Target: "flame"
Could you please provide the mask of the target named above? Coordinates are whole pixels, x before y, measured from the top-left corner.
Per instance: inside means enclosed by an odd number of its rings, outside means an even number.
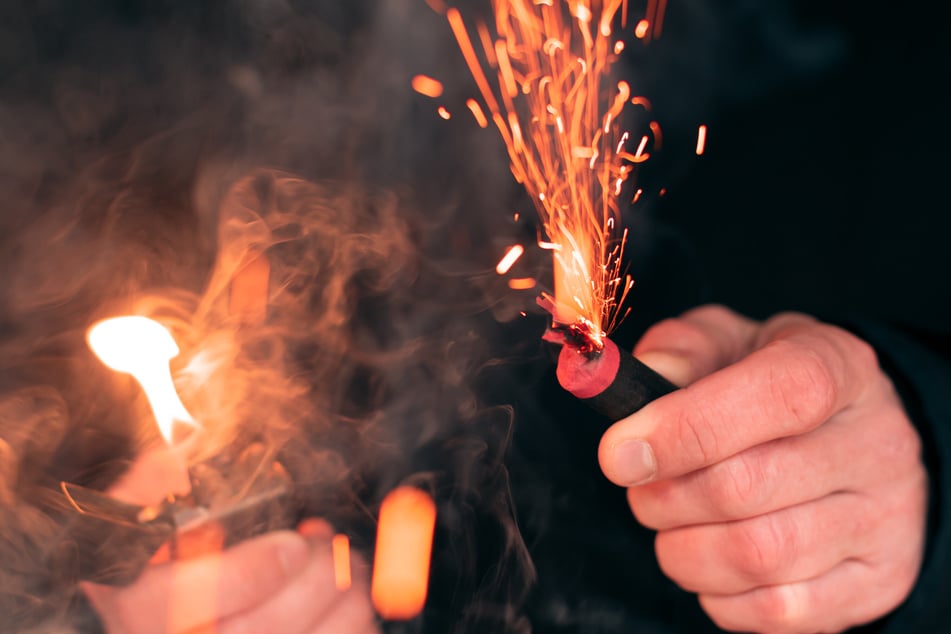
[[[92,325],[87,334],[88,345],[104,364],[113,370],[132,375],[143,389],[151,406],[158,428],[168,443],[172,444],[174,424],[178,422],[194,426],[198,426],[181,401],[175,389],[168,362],[179,354],[179,349],[172,335],[164,326],[149,318],[138,316],[124,316],[104,320]]]
[[[538,245],[552,250],[554,270],[553,318],[557,326],[583,325],[596,344],[628,314],[621,307],[634,282],[622,272],[622,253],[626,240],[618,200],[635,164],[648,160],[647,136],[630,139],[617,122],[625,107],[648,103],[643,97],[633,96],[627,82],[610,83],[610,69],[621,49],[612,35],[612,23],[627,9],[625,0],[493,0],[496,40],[492,39],[484,22],[475,25],[482,45],[483,64],[458,8],[448,9],[446,16],[493,123],[497,126],[508,152],[514,177],[523,185],[535,203],[546,237]],[[649,13],[657,23],[667,2],[652,2]],[[487,70],[496,78],[491,82]]]

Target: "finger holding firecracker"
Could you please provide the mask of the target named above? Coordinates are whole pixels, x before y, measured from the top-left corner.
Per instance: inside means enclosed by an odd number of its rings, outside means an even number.
[[[928,483],[920,452],[921,442],[889,378],[882,371],[871,347],[850,333],[799,314],[782,314],[760,324],[721,307],[707,306],[660,323],[647,332],[633,352],[684,388],[654,401],[616,423],[602,437],[599,458],[607,478],[627,488],[629,505],[640,522],[658,532],[655,549],[662,570],[684,589],[699,595],[701,605],[716,623],[729,631],[838,631],[879,618],[904,601],[914,584],[922,563]]]

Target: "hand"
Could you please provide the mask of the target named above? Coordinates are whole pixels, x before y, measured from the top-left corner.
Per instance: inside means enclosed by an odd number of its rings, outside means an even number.
[[[334,535],[330,524],[313,518],[300,524],[297,533],[290,531],[273,532],[245,541],[219,553],[224,536],[214,523],[178,545],[180,553],[183,549],[198,556],[168,562],[168,549],[160,549],[152,563],[134,583],[124,589],[84,582],[83,589],[110,634],[167,634],[209,632],[220,634],[256,634],[264,631],[297,634],[366,634],[379,632],[369,597],[368,566],[356,552],[351,553],[352,586],[342,592],[336,588],[331,541]],[[170,492],[185,495],[190,488],[182,457],[163,444],[144,451],[108,494],[131,504],[155,504]]]
[[[614,483],[627,487],[630,506],[640,523],[658,531],[655,547],[661,569],[685,590],[698,594],[703,609],[721,628],[736,631],[777,632],[831,632],[874,620],[901,605],[916,581],[923,555],[928,478],[920,458],[920,440],[889,380],[883,373],[870,346],[847,332],[800,314],[781,314],[760,325],[721,307],[707,306],[653,326],[635,349],[635,356],[685,388],[662,398],[611,427],[602,438],[599,454],[602,470]]]
[[[241,543],[220,553],[150,566],[132,585],[122,589],[87,583],[83,588],[110,634],[169,634],[183,632],[214,632],[218,634],[257,634],[261,632],[278,632],[292,634],[366,634],[379,632],[369,598],[367,565],[354,553],[352,565],[353,584],[347,591],[336,590],[330,541],[333,533],[328,523],[309,519],[300,526],[299,533],[288,531],[273,532]]]

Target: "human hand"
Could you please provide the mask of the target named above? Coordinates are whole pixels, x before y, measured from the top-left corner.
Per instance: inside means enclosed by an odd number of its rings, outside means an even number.
[[[785,313],[759,324],[718,306],[704,306],[648,330],[633,352],[641,360],[685,388],[660,399],[611,427],[602,438],[598,458],[608,479],[627,488],[630,506],[640,523],[658,531],[655,548],[662,571],[684,589],[698,594],[701,606],[718,626],[733,631],[780,632],[833,632],[876,619],[898,607],[912,590],[922,563],[928,479],[920,456],[920,441],[890,381],[879,368],[873,349],[850,333],[799,314]]]
[[[109,634],[170,634],[182,632],[214,632],[218,634],[257,634],[261,632],[278,632],[292,634],[366,634],[379,632],[369,598],[368,565],[354,552],[352,558],[352,586],[344,591],[336,589],[331,546],[333,532],[328,523],[318,520],[307,520],[295,531],[272,532],[246,541],[224,551],[187,559],[152,565],[129,587],[119,588],[87,583],[82,586]]]
[[[165,634],[209,632],[220,634],[254,634],[265,632],[312,634],[364,633],[379,632],[369,597],[368,567],[358,553],[351,552],[351,587],[342,591],[336,587],[331,541],[334,533],[329,523],[312,518],[301,523],[297,531],[276,531],[252,538],[223,551],[219,550],[224,536],[216,523],[189,534],[176,550],[190,553],[186,558],[168,562],[168,550],[163,547],[136,582],[120,588],[84,582],[83,589],[109,634]],[[170,492],[186,495],[190,486],[180,455],[162,443],[141,453],[127,472],[109,491],[110,496],[131,504],[155,504]]]

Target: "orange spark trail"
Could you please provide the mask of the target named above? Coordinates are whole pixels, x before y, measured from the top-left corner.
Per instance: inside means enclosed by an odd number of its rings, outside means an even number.
[[[443,86],[441,82],[425,75],[417,75],[412,78],[411,83],[412,88],[417,92],[425,96],[433,98],[437,98],[443,94]]]
[[[438,106],[437,112],[440,117],[445,120],[451,120],[451,114],[448,109],[443,106]]]
[[[698,135],[696,149],[696,154],[699,156],[703,154],[705,150],[706,139],[707,133],[707,125],[700,125],[698,129]]]
[[[509,248],[504,256],[497,265],[496,271],[499,275],[503,275],[507,273],[515,263],[524,253],[524,247],[518,244]]]
[[[535,278],[528,277],[530,278],[514,278],[509,280],[508,287],[514,290],[529,290],[535,287],[537,283]]]
[[[645,19],[641,19],[637,24],[634,31],[635,35],[638,39],[643,39],[647,34],[650,27],[650,23]]]
[[[488,121],[485,116],[479,103],[473,99],[469,98],[466,103],[467,106],[472,113],[478,125],[482,128],[486,128],[488,125]]]
[[[635,164],[648,159],[647,137],[632,140],[619,129],[624,108],[632,104],[649,107],[648,101],[633,96],[627,82],[611,82],[611,68],[623,46],[611,32],[616,18],[625,18],[626,0],[493,0],[494,30],[481,21],[474,26],[482,47],[481,54],[475,49],[466,24],[457,8],[447,10],[447,19],[482,98],[489,119],[497,127],[508,152],[512,173],[535,202],[545,235],[539,246],[551,245],[554,267],[554,297],[551,303],[555,323],[566,326],[583,322],[596,340],[612,330],[626,314],[621,307],[631,279],[620,271],[625,235],[621,229],[620,196],[631,196],[624,188]],[[655,17],[663,6],[651,0],[650,11]]]

